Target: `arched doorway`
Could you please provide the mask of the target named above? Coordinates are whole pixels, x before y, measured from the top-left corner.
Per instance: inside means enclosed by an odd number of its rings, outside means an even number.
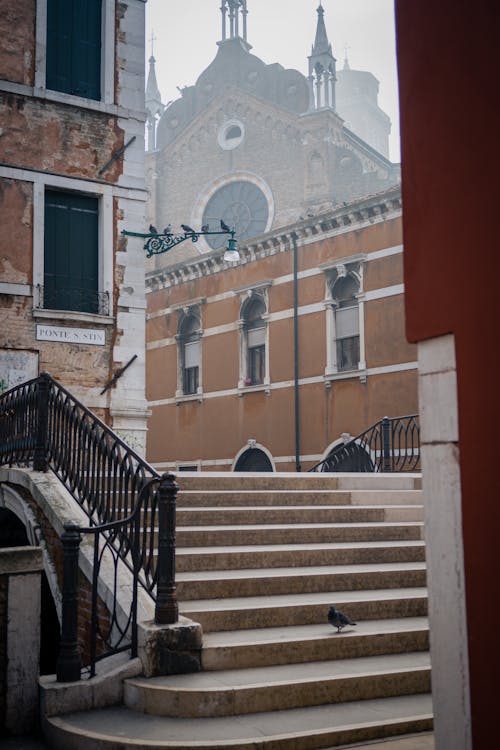
[[[259,472],[273,472],[273,466],[270,459],[264,451],[258,448],[249,448],[240,455],[236,462],[234,469],[236,471]]]

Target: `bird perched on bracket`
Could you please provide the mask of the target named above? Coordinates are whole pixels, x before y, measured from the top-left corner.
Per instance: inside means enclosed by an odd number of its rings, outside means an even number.
[[[231,231],[228,225],[221,219],[220,222],[221,229],[225,232],[231,232]]]
[[[337,628],[337,632],[340,633],[342,629],[347,625],[356,625],[356,623],[352,621],[350,617],[338,610],[333,605],[329,608],[328,615],[328,620],[332,626]]]
[[[191,233],[195,234],[195,230],[188,226],[189,225],[181,224],[181,227],[185,233]]]
[[[208,232],[209,230],[209,224],[203,224],[201,227],[201,231],[204,232]]]
[[[151,224],[149,227],[149,233],[154,234],[158,234],[158,232],[157,228],[153,225]]]
[[[172,228],[171,224],[168,224],[163,230],[162,234],[171,234],[172,232]]]

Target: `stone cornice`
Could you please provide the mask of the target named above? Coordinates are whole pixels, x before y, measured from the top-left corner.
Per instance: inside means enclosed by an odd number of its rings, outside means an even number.
[[[358,230],[366,226],[401,216],[402,209],[400,184],[382,192],[353,201],[347,205],[337,206],[317,215],[271,231],[253,239],[245,245],[241,244],[239,250],[241,260],[239,264],[225,262],[223,258],[224,250],[220,249],[182,263],[178,263],[170,267],[153,271],[146,276],[146,291],[151,292],[167,288],[253,262],[292,249],[294,236],[301,244],[308,244],[351,231]]]

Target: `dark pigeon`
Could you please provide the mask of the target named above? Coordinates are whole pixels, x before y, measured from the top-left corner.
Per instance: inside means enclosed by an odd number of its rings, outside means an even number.
[[[332,605],[329,609],[328,614],[328,620],[332,626],[337,628],[338,633],[347,625],[357,625],[349,617],[338,610]]]
[[[225,232],[229,232],[231,231],[228,225],[221,219],[220,222],[221,229]]]
[[[185,233],[195,233],[194,229],[193,229],[187,225],[183,224],[181,224],[181,227]]]
[[[201,231],[204,232],[208,232],[209,230],[209,224],[204,224],[203,226],[202,224]]]
[[[149,233],[154,234],[158,234],[158,231],[156,227],[151,224],[149,227]]]

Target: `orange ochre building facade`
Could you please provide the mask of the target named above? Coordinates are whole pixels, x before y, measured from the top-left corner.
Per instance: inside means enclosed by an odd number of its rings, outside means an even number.
[[[151,414],[148,425],[147,457],[155,466],[167,470],[231,471],[236,470],[306,471],[323,458],[335,443],[358,434],[383,417],[417,413],[417,348],[406,341],[404,315],[402,217],[400,186],[382,192],[268,233],[240,248],[240,263],[225,263],[221,250],[202,255],[186,264],[171,265],[147,276],[147,399]]]

